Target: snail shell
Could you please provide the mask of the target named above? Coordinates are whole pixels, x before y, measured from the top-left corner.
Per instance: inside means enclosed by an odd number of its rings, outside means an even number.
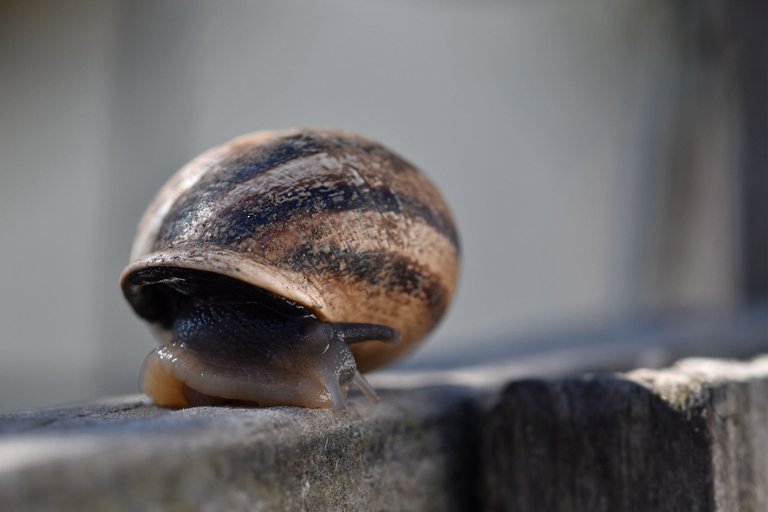
[[[269,405],[293,405],[344,410],[348,386],[356,383],[372,401],[376,395],[360,374],[388,363],[410,351],[436,325],[450,304],[457,283],[460,245],[452,216],[442,196],[426,176],[407,161],[372,140],[347,132],[327,130],[288,130],[248,134],[203,153],[181,169],[161,189],[141,220],[129,263],[120,280],[124,295],[139,316],[150,322],[162,344],[147,357],[142,373],[142,388],[157,405],[176,407],[232,401]]]

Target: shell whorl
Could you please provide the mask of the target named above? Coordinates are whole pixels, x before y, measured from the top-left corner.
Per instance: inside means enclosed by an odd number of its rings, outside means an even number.
[[[375,142],[352,133],[326,130],[292,130],[257,133],[241,137],[208,151],[185,166],[163,187],[142,219],[132,252],[132,263],[123,274],[123,288],[135,308],[142,299],[142,282],[135,277],[140,270],[155,266],[177,266],[221,273],[260,287],[305,306],[322,320],[334,322],[366,322],[388,325],[400,331],[402,343],[395,347],[371,341],[352,347],[361,372],[389,362],[410,349],[434,327],[450,304],[458,279],[459,245],[455,225],[444,199],[425,175],[405,160]]]

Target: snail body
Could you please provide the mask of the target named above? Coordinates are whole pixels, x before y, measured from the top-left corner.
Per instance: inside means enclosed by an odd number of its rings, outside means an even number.
[[[287,405],[344,410],[347,390],[354,383],[373,401],[376,395],[360,374],[389,363],[411,350],[436,325],[450,304],[458,279],[459,245],[454,222],[444,199],[427,177],[408,162],[377,143],[352,133],[328,130],[288,130],[249,134],[207,151],[186,165],[163,186],[141,220],[128,265],[121,278],[123,293],[137,314],[149,322],[162,344],[146,358],[141,377],[142,389],[157,405],[177,407],[233,401],[263,405]]]

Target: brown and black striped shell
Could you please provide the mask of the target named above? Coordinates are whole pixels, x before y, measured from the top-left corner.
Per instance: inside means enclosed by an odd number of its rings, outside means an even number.
[[[368,371],[392,361],[413,348],[435,326],[449,306],[457,284],[459,261],[459,244],[454,221],[442,196],[428,178],[411,164],[374,141],[352,133],[332,130],[287,130],[248,134],[205,152],[181,169],[159,192],[142,219],[122,281],[124,293],[139,314],[154,306],[138,276],[144,269],[174,267],[220,273],[274,293],[307,308],[321,320],[331,322],[364,322],[387,325],[400,331],[401,343],[394,345],[368,341],[351,347],[360,371]]]

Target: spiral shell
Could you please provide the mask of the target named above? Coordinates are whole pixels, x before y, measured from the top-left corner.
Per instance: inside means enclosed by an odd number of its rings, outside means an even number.
[[[142,218],[131,254],[132,262],[121,276],[124,294],[138,314],[155,325],[161,337],[168,337],[167,321],[162,318],[164,307],[152,289],[151,270],[171,267],[210,272],[227,276],[267,291],[306,308],[324,322],[361,322],[386,325],[400,332],[401,343],[395,345],[371,342],[351,346],[359,371],[368,371],[390,362],[412,349],[439,321],[450,304],[457,285],[459,262],[459,243],[454,221],[442,196],[426,176],[407,161],[377,143],[353,133],[329,130],[288,130],[249,134],[207,151],[186,165],[164,185]]]

